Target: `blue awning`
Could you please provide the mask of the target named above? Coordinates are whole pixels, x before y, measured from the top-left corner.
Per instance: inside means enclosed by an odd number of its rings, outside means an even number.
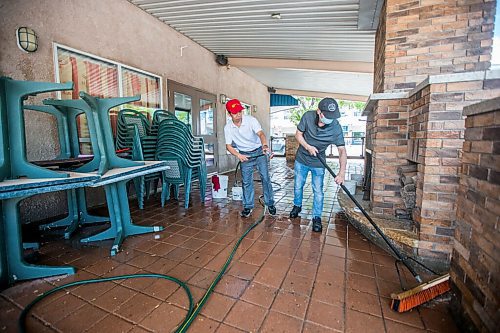
[[[290,95],[275,94],[271,94],[270,99],[270,105],[271,107],[276,106],[294,106],[299,105],[299,104],[298,100]]]

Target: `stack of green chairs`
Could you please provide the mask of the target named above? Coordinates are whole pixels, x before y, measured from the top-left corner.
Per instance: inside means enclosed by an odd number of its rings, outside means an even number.
[[[164,110],[157,110],[154,112],[153,119],[151,129],[151,135],[157,135],[160,122],[165,119],[177,119],[177,117],[172,113],[168,111]]]
[[[151,134],[151,127],[147,117],[140,112],[129,109],[123,109],[118,113],[117,128],[116,148],[120,150],[124,148],[129,150],[125,153],[125,157],[136,161],[154,161],[156,152],[157,136]],[[144,209],[144,197],[149,198],[151,185],[152,182],[155,195],[157,187],[161,175],[156,173],[134,178],[134,184],[138,201],[139,208]]]
[[[158,131],[158,141],[156,155],[156,160],[166,161],[170,168],[162,173],[162,188],[161,203],[163,207],[166,200],[170,199],[170,185],[174,185],[174,197],[178,199],[180,185],[184,185],[185,193],[185,208],[188,208],[192,181],[198,179],[200,189],[201,201],[205,202],[205,194],[207,178],[207,171],[204,150],[204,142],[202,138],[194,137],[186,124],[176,119],[172,118],[161,120]]]

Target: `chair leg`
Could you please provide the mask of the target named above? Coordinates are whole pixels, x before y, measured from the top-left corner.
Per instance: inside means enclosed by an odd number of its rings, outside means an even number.
[[[187,209],[189,205],[189,200],[191,187],[192,173],[192,169],[188,169],[186,173],[186,176],[184,184],[185,190],[185,208]]]

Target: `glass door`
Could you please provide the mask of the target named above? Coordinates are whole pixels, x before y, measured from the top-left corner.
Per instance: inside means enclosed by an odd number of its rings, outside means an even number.
[[[187,124],[190,125],[193,135],[203,137],[204,141],[205,156],[208,173],[216,172],[218,163],[217,147],[216,120],[216,96],[169,80],[168,84],[169,110],[173,110],[177,118]]]

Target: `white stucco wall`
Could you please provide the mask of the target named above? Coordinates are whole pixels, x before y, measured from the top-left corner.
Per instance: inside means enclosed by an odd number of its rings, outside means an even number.
[[[235,67],[228,68],[217,65],[214,54],[125,0],[49,0],[32,1],[28,0],[2,0],[0,4],[2,23],[0,29],[0,75],[20,80],[55,81],[55,70],[53,55],[53,43],[57,43],[150,72],[162,77],[164,106],[168,105],[166,87],[168,79],[217,95],[217,128],[219,140],[219,168],[223,172],[235,166],[234,159],[226,156],[223,137],[223,128],[226,122],[224,105],[220,103],[220,94],[239,98],[243,101],[257,106],[256,116],[261,123],[265,132],[269,136],[269,95],[265,86]],[[57,151],[55,125],[48,117],[32,112],[27,112],[26,118],[28,158],[35,160],[52,158]],[[39,45],[37,52],[29,54],[22,51],[16,46],[16,29],[21,26],[26,26],[35,30],[39,37]]]

